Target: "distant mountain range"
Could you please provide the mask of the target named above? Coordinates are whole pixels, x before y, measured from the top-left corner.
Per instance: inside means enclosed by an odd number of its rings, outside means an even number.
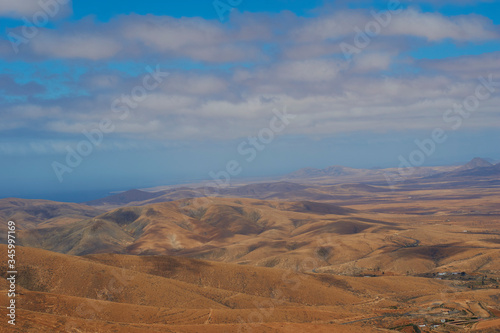
[[[378,171],[362,169],[357,169],[341,166],[331,166],[324,169],[309,168],[302,168],[284,177],[287,178],[294,179],[301,178],[324,177],[337,177],[357,175],[361,173],[368,174],[376,174]]]
[[[455,170],[453,171],[461,171],[473,169],[475,168],[490,167],[494,165],[494,163],[492,163],[486,159],[481,159],[483,158],[476,157],[469,162],[464,165],[459,167]]]
[[[309,168],[302,168],[283,177],[283,179],[298,179],[298,180],[324,177],[342,179],[356,178],[361,182],[373,180],[387,173],[397,172],[397,168],[379,169],[359,169],[340,166],[331,166],[323,169]],[[450,172],[454,172],[494,166],[495,164],[486,159],[477,157],[462,166],[448,166],[426,167],[413,167],[411,178],[425,177]]]
[[[228,197],[239,197],[265,199],[294,199],[298,200],[306,198],[313,200],[324,200],[333,199],[334,197],[325,193],[315,191],[314,186],[307,186],[290,182],[281,181],[277,182],[269,182],[244,185],[236,187],[217,189],[217,193],[221,196]],[[193,198],[205,196],[205,193],[215,193],[216,189],[209,187],[180,187],[161,191],[153,192],[142,191],[135,189],[84,203],[90,206],[95,206],[107,208],[113,208],[125,205],[143,205],[178,200],[185,198]]]
[[[398,168],[378,169],[361,169],[338,166],[331,166],[323,169],[309,168],[303,168],[282,177],[285,180],[302,181],[306,180],[323,179],[338,183],[345,182],[367,182],[381,180],[385,179],[385,174],[397,172]],[[416,167],[412,168],[412,178],[419,177],[423,177],[452,170],[457,167],[442,166],[437,167]]]
[[[121,205],[137,201],[143,201],[155,198],[163,194],[165,192],[153,192],[155,193],[143,191],[137,189],[133,189],[127,191],[116,194],[100,199],[93,200],[85,203],[85,204],[90,206],[111,205]]]
[[[134,205],[139,206],[188,198],[204,197],[206,193],[216,193],[223,197],[242,197],[269,200],[274,199],[297,200],[311,200],[320,201],[342,199],[355,193],[373,193],[394,190],[388,182],[386,177],[398,176],[398,168],[382,169],[359,169],[340,166],[331,166],[324,169],[304,168],[282,177],[277,181],[263,182],[217,189],[209,187],[176,187],[153,192],[134,189],[99,199],[83,203],[103,209],[109,209],[127,205]],[[414,167],[411,175],[395,184],[413,186],[420,183],[424,188],[427,182],[433,182],[433,187],[440,186],[453,186],[453,182],[461,181],[460,186],[467,186],[466,181],[475,186],[479,180],[492,185],[500,180],[500,164],[493,164],[486,159],[475,158],[466,164],[458,166]],[[448,183],[441,185],[436,182],[440,179]]]
[[[494,180],[498,180],[500,175],[500,163],[496,164],[493,164],[486,160],[481,158],[475,158],[466,164],[459,167],[449,172],[445,172],[436,174],[429,177],[428,178],[448,180],[455,179],[455,180],[475,178],[482,179],[490,177]]]

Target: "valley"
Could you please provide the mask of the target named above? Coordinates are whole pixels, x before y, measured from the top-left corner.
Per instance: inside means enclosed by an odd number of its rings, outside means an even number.
[[[155,192],[133,190],[84,204],[71,204],[38,200],[0,199],[1,221],[15,220],[18,227],[18,314],[20,331],[108,332],[113,331],[142,332],[338,332],[494,332],[500,329],[500,187],[494,184],[497,174],[491,175],[490,166],[479,166],[410,179],[396,186],[375,180],[355,183],[334,179],[326,181],[323,174],[298,181],[284,180],[243,184],[221,190],[218,197],[195,196],[201,190],[195,186],[165,189]],[[2,302],[7,302],[6,293],[2,291]],[[4,278],[2,290],[8,287]],[[2,273],[8,268],[0,265]]]

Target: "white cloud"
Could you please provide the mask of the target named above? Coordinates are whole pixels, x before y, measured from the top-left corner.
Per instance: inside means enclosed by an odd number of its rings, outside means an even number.
[[[37,17],[46,14],[49,18],[54,18],[67,13],[71,12],[71,8],[72,0],[0,0],[0,16],[15,18],[19,18],[26,17],[29,21],[33,20],[33,16]]]
[[[479,55],[465,56],[434,60],[426,60],[420,61],[420,65],[424,68],[443,73],[448,75],[465,79],[472,79],[476,78],[480,75],[484,75],[495,74],[495,76],[500,78],[500,52],[493,52]]]
[[[321,41],[329,39],[337,39],[349,35],[354,34],[354,28],[357,26],[363,26],[369,18],[367,15],[356,11],[339,11],[332,15],[321,16],[317,18],[308,20],[304,20],[301,26],[291,30],[290,34],[294,40],[301,42]]]
[[[58,120],[56,121],[50,121],[44,126],[47,130],[60,133],[71,133],[73,134],[80,133],[84,130],[90,128],[98,128],[98,123],[93,123],[88,121],[82,122],[77,122],[65,120]]]
[[[192,45],[204,46],[217,44],[223,41],[226,32],[221,28],[212,23],[199,18],[185,18],[177,19],[169,17],[159,17],[149,16],[143,17],[135,16],[123,17],[119,18],[124,28],[123,35],[128,39],[141,41],[146,45],[161,50],[179,51],[185,47]]]
[[[156,136],[158,132],[161,132],[164,128],[162,126],[160,121],[155,119],[150,120],[145,122],[116,122],[116,128],[115,133],[137,134],[141,134],[150,133],[150,135]]]
[[[371,26],[379,26],[379,31],[374,35],[397,35],[421,37],[431,41],[438,41],[448,38],[458,41],[471,41],[496,39],[500,36],[498,27],[494,25],[492,21],[486,17],[474,14],[448,17],[438,13],[424,13],[415,9],[402,9],[390,13],[386,10],[382,10],[384,19],[388,23],[380,24],[370,11],[339,11],[332,15],[327,15],[305,21],[301,26],[294,29],[290,34],[293,39],[299,42],[308,43],[318,41],[345,39],[349,37],[353,38],[360,32],[370,31]]]
[[[38,5],[38,0],[14,0],[16,1],[8,0],[0,0],[0,15],[10,17],[19,17],[32,14],[37,11],[41,10],[39,3]]]
[[[375,71],[384,70],[388,69],[391,63],[392,57],[389,53],[371,53],[365,52],[359,56],[354,58],[354,63],[353,70],[359,72]]]
[[[392,23],[349,63],[343,59],[338,47],[339,41],[352,41],[356,26],[362,27],[373,18],[363,11],[343,12],[311,18],[301,18],[288,14],[267,17],[246,13],[238,14],[240,20],[232,26],[196,18],[178,18],[133,15],[117,17],[106,23],[69,22],[66,29],[45,29],[29,45],[33,58],[66,59],[68,65],[86,66],[88,72],[77,78],[69,76],[66,89],[83,89],[89,94],[76,98],[54,97],[42,99],[35,96],[26,96],[26,101],[3,105],[1,130],[37,128],[57,135],[82,136],[81,130],[97,128],[102,118],[112,118],[116,126],[113,136],[144,140],[181,140],[234,139],[254,134],[269,123],[273,108],[286,108],[298,117],[287,130],[288,134],[329,135],[337,132],[412,129],[427,129],[441,123],[444,111],[474,92],[479,74],[500,70],[499,57],[496,53],[452,59],[419,61],[402,57],[401,50],[407,51],[415,40],[424,45],[451,38],[457,41],[496,39],[495,27],[488,19],[475,15],[447,17],[434,13],[424,13],[411,9],[394,16]],[[142,74],[136,77],[122,76],[118,69],[111,70],[106,65],[117,59],[141,62],[150,61],[150,67],[156,67],[156,63],[180,65],[169,69],[172,74],[123,120],[111,111],[111,102],[142,82]],[[472,122],[464,122],[464,126],[500,126],[492,121],[499,98],[492,98],[482,103]],[[232,61],[243,62],[239,67],[219,65]],[[47,147],[34,145],[30,149],[42,152]],[[50,76],[39,72],[39,79],[51,80]],[[67,61],[86,59],[93,61]]]
[[[217,22],[208,21],[198,18],[182,18],[178,19],[169,17],[145,16],[132,15],[120,17],[115,23],[121,26],[122,36],[126,43],[137,43],[154,52],[159,52],[172,57],[186,56],[198,60],[210,62],[222,62],[235,61],[255,58],[259,53],[258,49],[244,42],[257,38],[258,35],[250,34],[246,26],[239,31],[229,31]]]
[[[140,103],[140,108],[144,110],[152,111],[156,113],[165,115],[170,114],[182,114],[190,110],[193,106],[197,105],[197,100],[196,98],[180,95],[174,95],[166,93],[154,93],[149,95],[147,99]]]
[[[214,75],[193,75],[189,76],[183,75],[173,75],[171,79],[163,86],[165,91],[170,91],[168,92],[176,91],[184,93],[198,96],[203,95],[211,95],[219,93],[224,91],[228,88],[228,84],[225,80]]]
[[[413,9],[408,9],[399,14],[393,15],[392,21],[382,33],[389,35],[400,35],[413,36],[425,38],[430,41],[439,41],[448,38],[458,41],[473,41],[497,39],[500,35],[497,28],[493,25],[492,21],[482,16],[476,15],[467,15],[450,17],[446,17],[438,13],[423,13]]]
[[[315,60],[292,61],[277,65],[273,72],[276,78],[285,81],[315,82],[322,81],[328,81],[334,79],[345,65],[346,64],[340,61],[322,60],[313,59]]]
[[[284,12],[270,18],[251,13],[238,14],[238,22],[231,25],[225,25],[217,21],[205,20],[201,18],[176,18],[165,16],[141,15],[122,15],[103,23],[92,22],[90,18],[68,23],[57,29],[41,29],[39,36],[33,39],[29,48],[24,50],[36,57],[42,56],[52,58],[101,60],[106,59],[136,59],[140,57],[152,57],[166,59],[188,59],[210,63],[243,62],[266,62],[280,55],[293,60],[307,60],[328,55],[341,54],[339,43],[343,41],[352,44],[359,31],[363,31],[368,23],[378,24],[368,10],[344,11],[327,14],[323,14],[313,18],[300,18]],[[396,49],[401,47],[401,38],[418,37],[427,41],[435,42],[451,39],[457,42],[495,40],[500,36],[498,27],[488,18],[475,14],[449,17],[436,13],[424,13],[414,9],[408,9],[391,15],[390,23],[386,26],[381,27],[379,35],[372,36],[369,48],[379,47],[385,45]]]
[[[62,34],[50,33],[46,30],[41,35],[33,40],[31,44],[33,49],[36,54],[52,58],[75,59],[84,59],[97,60],[106,59],[115,56],[123,46],[109,37],[104,37],[96,35],[83,33],[73,34]]]

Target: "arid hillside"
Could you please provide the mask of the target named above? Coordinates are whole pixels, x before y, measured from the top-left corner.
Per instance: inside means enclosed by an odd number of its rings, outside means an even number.
[[[103,210],[81,204],[71,203],[65,203],[46,200],[35,200],[12,198],[0,199],[0,221],[15,220],[17,228],[21,230],[37,227],[42,228],[61,225],[65,225],[72,222],[96,216],[104,212]]]
[[[476,160],[458,170],[446,171],[396,184],[324,181],[321,177],[312,181],[296,183],[282,181],[248,184],[226,188],[220,196],[200,197],[198,188],[189,187],[168,189],[155,194],[133,190],[93,202],[94,206],[37,200],[0,199],[1,225],[12,219],[17,224],[19,313],[21,331],[100,332],[118,331],[135,332],[365,332],[389,331],[410,332],[498,332],[500,328],[500,188],[493,177],[498,167]]]
[[[334,190],[338,192],[350,192],[354,198],[331,202],[264,200],[241,198],[196,198],[139,206],[123,207],[89,218],[53,226],[36,227],[19,231],[21,245],[41,248],[58,252],[79,255],[102,253],[116,253],[140,255],[164,254],[266,267],[296,268],[304,258],[315,258],[313,270],[320,272],[357,276],[372,274],[416,275],[446,271],[493,272],[499,269],[500,242],[499,217],[500,197],[495,189],[485,190],[479,189],[410,191],[371,191],[363,186],[337,185]]]
[[[32,248],[18,247],[19,272],[17,301],[19,305],[17,332],[222,332],[362,332],[404,331],[424,322],[429,326],[456,311],[461,319],[448,322],[460,329],[461,325],[495,327],[494,313],[499,314],[498,289],[485,288],[473,291],[451,280],[404,276],[353,277],[311,273],[301,273],[291,269],[287,270],[221,263],[168,256],[138,256],[107,254],[78,257]],[[2,278],[2,303],[6,302],[7,281]],[[1,245],[0,250],[6,252],[6,245]],[[1,271],[6,272],[6,267],[1,266]],[[5,316],[5,306],[0,313]]]

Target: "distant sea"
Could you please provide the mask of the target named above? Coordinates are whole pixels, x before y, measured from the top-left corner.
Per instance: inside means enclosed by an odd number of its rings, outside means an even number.
[[[176,180],[172,181],[168,181],[164,183],[156,184],[148,183],[138,186],[131,185],[130,187],[120,188],[101,189],[91,190],[79,190],[64,192],[50,192],[38,193],[6,195],[0,196],[0,199],[8,197],[13,197],[25,199],[39,199],[63,202],[69,202],[80,203],[103,198],[110,195],[136,188],[136,189],[147,188],[158,186],[177,185],[185,183],[189,183],[189,181],[183,180]],[[196,182],[196,179],[192,180]]]
[[[121,190],[113,189],[103,190],[79,191],[66,192],[54,193],[49,193],[37,194],[25,195],[9,196],[12,197],[27,199],[39,199],[56,201],[63,202],[69,202],[80,203],[93,200],[102,198],[114,194],[111,192],[118,192]]]

